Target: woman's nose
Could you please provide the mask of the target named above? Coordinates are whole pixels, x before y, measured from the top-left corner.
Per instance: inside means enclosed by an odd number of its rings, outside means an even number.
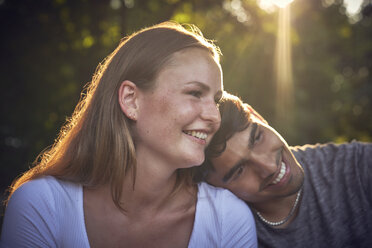
[[[201,114],[202,119],[214,124],[214,125],[218,125],[218,128],[221,121],[221,116],[218,107],[214,101],[214,100],[212,101],[208,101],[203,108],[203,110]]]

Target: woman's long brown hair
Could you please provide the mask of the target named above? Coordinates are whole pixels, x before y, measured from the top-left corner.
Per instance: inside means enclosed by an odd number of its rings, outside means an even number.
[[[72,116],[62,128],[57,139],[51,148],[41,153],[35,161],[34,166],[14,181],[10,188],[9,200],[14,191],[23,184],[33,179],[49,175],[60,179],[79,183],[83,185],[92,187],[110,183],[112,197],[115,205],[122,209],[119,201],[122,191],[125,176],[131,170],[134,188],[136,169],[136,152],[130,129],[131,122],[121,110],[118,101],[118,90],[123,80],[129,80],[135,83],[140,89],[145,90],[155,87],[154,82],[158,73],[174,53],[183,49],[194,47],[208,50],[216,61],[219,61],[220,50],[211,42],[203,38],[202,34],[193,25],[191,31],[178,24],[170,22],[165,22],[142,30],[123,39],[119,45],[97,68],[91,82],[83,92],[81,99],[77,105]],[[180,168],[177,172],[177,182],[174,188],[174,192],[186,184],[191,182],[191,170]]]

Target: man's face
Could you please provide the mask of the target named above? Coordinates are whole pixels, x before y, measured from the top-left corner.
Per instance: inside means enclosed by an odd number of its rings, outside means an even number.
[[[218,157],[211,160],[216,171],[211,171],[207,180],[210,184],[228,189],[240,198],[250,203],[261,203],[274,200],[294,194],[301,188],[304,178],[303,170],[293,155],[290,151],[286,142],[274,129],[253,117],[247,129],[234,134],[227,142],[226,150]]]

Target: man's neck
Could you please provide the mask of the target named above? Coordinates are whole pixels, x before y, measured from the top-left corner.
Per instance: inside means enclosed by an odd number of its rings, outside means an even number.
[[[268,222],[279,223],[285,220],[283,224],[278,225],[274,225],[268,224],[276,228],[284,228],[290,224],[295,218],[298,212],[301,201],[300,191],[295,194],[291,195],[287,197],[279,198],[270,201],[266,201],[258,203],[248,203],[253,209],[257,214],[257,215],[261,215],[261,218],[258,216],[257,221]],[[260,219],[262,218],[265,220]]]

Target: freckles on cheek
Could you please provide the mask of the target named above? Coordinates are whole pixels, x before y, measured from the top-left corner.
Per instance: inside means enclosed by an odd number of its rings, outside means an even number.
[[[169,110],[171,106],[170,106],[171,104],[167,98],[168,97],[164,96],[162,97],[155,102],[152,103],[155,104],[159,112],[163,114],[163,113],[167,113]]]

